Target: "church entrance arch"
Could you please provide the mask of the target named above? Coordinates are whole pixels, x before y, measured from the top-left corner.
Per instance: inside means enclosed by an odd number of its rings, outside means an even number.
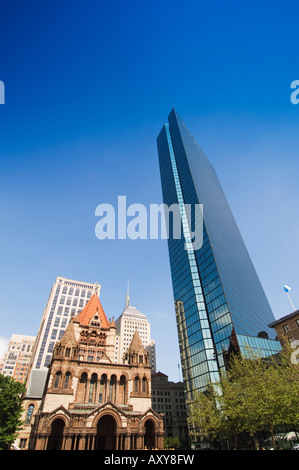
[[[116,430],[117,426],[116,421],[114,417],[108,414],[106,414],[100,418],[97,424],[96,445],[96,450],[114,450],[116,447]]]
[[[155,423],[150,419],[146,421],[144,425],[145,429],[145,433],[144,442],[145,446],[147,449],[151,449],[155,448]]]
[[[60,418],[56,418],[53,422],[51,426],[51,432],[49,437],[48,442],[47,450],[62,450],[63,434],[65,424],[64,420]]]

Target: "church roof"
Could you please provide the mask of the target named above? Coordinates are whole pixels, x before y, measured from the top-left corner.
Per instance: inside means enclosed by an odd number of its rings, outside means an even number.
[[[138,332],[137,328],[136,328],[130,345],[128,349],[129,353],[132,352],[134,352],[139,353],[140,351],[144,352],[144,348],[139,335]]]
[[[77,345],[77,341],[76,341],[73,323],[73,321],[71,321],[68,325],[60,341],[61,346],[62,345],[66,345],[69,344],[74,347]]]
[[[95,294],[93,294],[88,302],[76,319],[80,322],[80,324],[84,326],[88,326],[91,319],[93,319],[97,312],[100,322],[101,320],[101,327],[104,328],[109,328],[110,325],[102,306],[98,296]]]

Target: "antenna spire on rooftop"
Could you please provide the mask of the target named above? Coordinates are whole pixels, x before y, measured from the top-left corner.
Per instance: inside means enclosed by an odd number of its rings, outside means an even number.
[[[129,280],[128,278],[127,290],[127,294],[125,304],[125,309],[129,307],[130,303],[129,290]]]

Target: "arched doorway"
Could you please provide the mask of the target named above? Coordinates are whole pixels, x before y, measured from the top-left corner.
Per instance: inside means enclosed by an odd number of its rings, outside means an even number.
[[[100,418],[97,424],[96,446],[96,450],[114,450],[116,442],[116,427],[117,427],[115,419],[110,415],[105,415],[101,418]]]
[[[145,431],[144,444],[147,449],[151,449],[155,448],[155,423],[151,420],[147,420],[145,423],[144,428],[145,426]]]
[[[63,434],[65,424],[63,419],[59,418],[58,418],[53,421],[53,422],[51,426],[51,432],[48,441],[47,450],[62,450]]]

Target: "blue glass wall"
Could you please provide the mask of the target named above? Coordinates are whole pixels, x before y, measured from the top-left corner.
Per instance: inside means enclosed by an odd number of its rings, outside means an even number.
[[[192,400],[192,390],[204,388],[208,380],[216,380],[221,369],[225,367],[227,355],[231,348],[238,347],[238,339],[247,336],[256,336],[261,331],[265,331],[269,338],[273,337],[273,330],[267,326],[273,321],[274,317],[218,179],[214,169],[176,112],[172,110],[157,139],[163,198],[164,203],[169,206],[175,203],[180,204],[184,233],[188,237],[188,223],[184,225],[184,215],[183,204],[203,204],[203,244],[199,250],[185,249],[185,239],[173,239],[170,231],[168,245],[183,373],[188,399]],[[191,228],[194,223],[194,211],[192,211]],[[274,341],[273,350],[280,345]]]

